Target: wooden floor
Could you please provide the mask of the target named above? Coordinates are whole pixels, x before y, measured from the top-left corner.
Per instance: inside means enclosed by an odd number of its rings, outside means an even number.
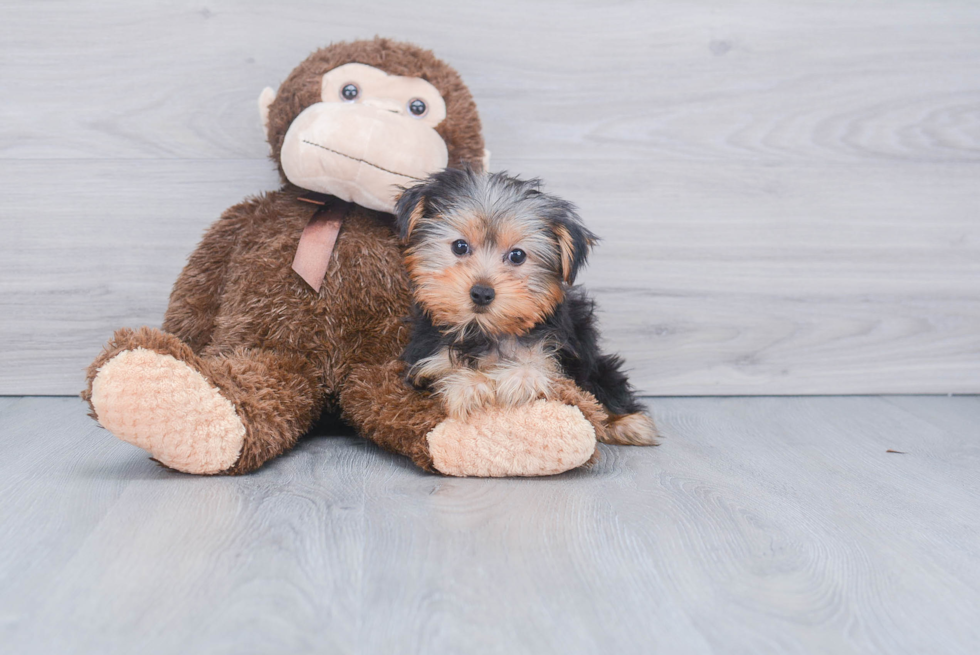
[[[82,402],[71,398],[0,398],[0,652],[5,653],[779,653],[978,653],[980,645],[980,397],[787,397],[771,398],[651,399],[650,407],[669,439],[658,449],[604,447],[599,467],[548,479],[508,480],[449,479],[428,475],[354,437],[310,438],[296,451],[252,475],[239,478],[196,478],[160,469],[139,450],[115,440],[86,417]]]

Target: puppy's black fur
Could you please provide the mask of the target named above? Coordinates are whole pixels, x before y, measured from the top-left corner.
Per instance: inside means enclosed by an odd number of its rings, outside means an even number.
[[[530,344],[545,340],[558,345],[557,354],[561,371],[583,389],[592,393],[612,416],[644,411],[623,369],[621,356],[601,353],[595,310],[595,303],[582,287],[573,287],[567,293],[565,299],[546,320],[518,339],[521,343]],[[409,367],[447,347],[459,363],[469,365],[492,351],[498,342],[493,336],[474,331],[459,336],[440,330],[417,304],[413,309],[413,330],[411,339],[402,356]],[[427,385],[416,385],[423,389]]]

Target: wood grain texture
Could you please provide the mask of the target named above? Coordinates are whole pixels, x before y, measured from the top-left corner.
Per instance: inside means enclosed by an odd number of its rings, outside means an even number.
[[[980,648],[980,502],[980,397],[648,399],[651,411],[668,437],[660,448],[604,447],[597,468],[543,479],[449,479],[429,475],[363,441],[345,437],[308,437],[296,450],[253,474],[239,478],[203,478],[166,471],[92,424],[78,399],[0,398],[0,651],[7,653],[429,653],[804,653],[973,654]]]
[[[277,84],[308,52],[331,41],[385,34],[429,46],[459,69],[476,95],[495,168],[544,178],[551,189],[578,203],[604,241],[582,281],[597,291],[610,348],[624,353],[643,392],[661,394],[935,393],[980,391],[980,77],[980,4],[965,2],[872,2],[846,7],[825,1],[682,2],[466,3],[178,2],[7,2],[0,5],[0,227],[0,393],[75,393],[85,367],[115,327],[159,324],[175,274],[202,232],[224,207],[277,184],[261,134],[255,101],[262,87]]]

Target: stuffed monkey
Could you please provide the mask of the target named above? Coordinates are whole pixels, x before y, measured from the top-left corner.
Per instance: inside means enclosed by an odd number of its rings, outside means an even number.
[[[565,402],[540,400],[520,408],[492,410],[464,421],[448,418],[437,399],[418,392],[405,382],[400,355],[408,339],[409,290],[391,214],[400,190],[448,166],[484,167],[485,151],[476,105],[458,73],[427,51],[409,44],[379,39],[332,45],[317,51],[292,71],[276,93],[267,88],[258,100],[271,151],[283,181],[282,187],[229,208],[207,232],[174,285],[162,328],[119,329],[89,368],[83,397],[90,403],[92,416],[116,437],[143,448],[166,467],[194,474],[242,474],[289,450],[323,412],[338,412],[363,436],[429,470],[451,475],[503,476],[553,474],[582,465],[594,458],[605,415],[593,397],[569,382],[558,396]]]

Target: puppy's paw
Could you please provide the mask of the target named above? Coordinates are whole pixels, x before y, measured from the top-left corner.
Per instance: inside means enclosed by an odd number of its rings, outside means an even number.
[[[482,373],[478,371],[467,369],[461,369],[441,379],[436,386],[438,394],[442,397],[447,413],[450,417],[465,421],[469,416],[482,410],[494,404],[496,395],[493,382]]]
[[[497,404],[503,407],[514,407],[524,405],[539,399],[549,399],[553,387],[552,378],[547,372],[531,365],[516,365],[496,369],[491,375],[496,388],[496,396]]]
[[[606,424],[606,433],[599,436],[599,440],[608,444],[649,446],[658,444],[658,432],[652,420],[645,414],[641,412],[611,416]]]

